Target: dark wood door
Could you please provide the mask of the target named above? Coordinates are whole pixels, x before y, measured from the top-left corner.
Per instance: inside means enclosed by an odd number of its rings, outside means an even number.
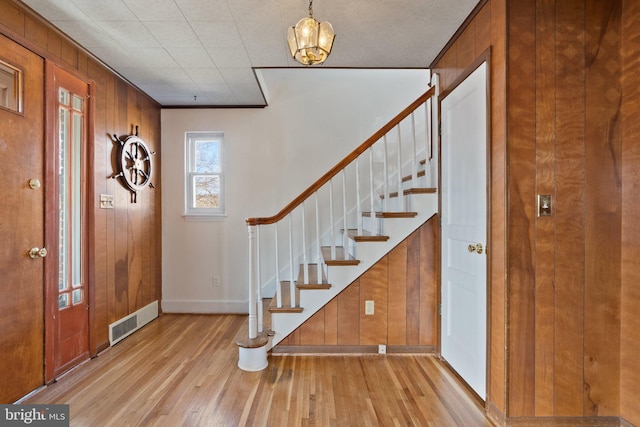
[[[46,260],[46,339],[45,352],[46,365],[45,380],[51,381],[59,374],[89,357],[89,304],[87,272],[87,144],[89,101],[89,84],[48,62],[46,66],[47,120],[47,139],[46,166],[48,186],[46,204],[47,216],[47,239],[57,250]]]
[[[43,161],[44,141],[43,59],[6,38],[0,35],[0,61],[14,67],[22,76],[22,82],[17,81],[15,94],[22,94],[21,102],[13,103],[23,111],[14,111],[8,108],[0,107],[0,234],[0,328],[0,403],[11,403],[43,384],[43,272],[45,259],[37,253],[33,259],[27,254],[31,248],[42,248],[44,244],[44,193],[45,185]]]

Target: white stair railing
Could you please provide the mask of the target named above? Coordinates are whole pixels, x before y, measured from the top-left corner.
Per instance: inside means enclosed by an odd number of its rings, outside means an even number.
[[[432,99],[437,89],[433,87],[403,111],[276,215],[272,217],[247,219],[249,234],[249,290],[249,337],[254,339],[263,328],[262,323],[256,319],[262,316],[262,286],[275,287],[276,306],[282,309],[284,304],[281,286],[283,273],[289,286],[290,307],[297,307],[296,283],[298,267],[304,269],[303,280],[306,285],[312,280],[322,283],[326,269],[323,254],[323,247],[328,247],[333,260],[337,259],[336,230],[343,229],[342,244],[345,258],[349,257],[347,246],[347,233],[350,228],[355,229],[360,236],[364,233],[362,204],[370,210],[371,221],[375,223],[376,209],[382,197],[383,210],[390,209],[389,201],[391,190],[397,188],[399,210],[404,211],[406,207],[403,195],[403,167],[410,171],[411,186],[417,186],[421,160],[429,160],[432,156],[431,147],[434,130],[431,125],[434,115]],[[285,218],[288,223],[287,247],[281,248],[278,226]],[[334,218],[335,197],[341,198],[342,209],[341,218]],[[361,172],[368,176],[368,188],[364,189],[364,201],[362,195]],[[316,260],[316,276],[311,278],[309,258]],[[333,181],[337,174],[342,174],[341,183],[337,192]],[[412,144],[405,149],[407,165],[403,160],[403,139]],[[259,228],[273,225],[273,234],[260,232]],[[305,202],[313,196],[313,209],[305,209]],[[391,158],[388,150],[395,147],[395,159]],[[404,135],[401,126],[404,122],[407,130],[410,135]],[[422,148],[418,148],[419,137],[425,142]],[[267,249],[265,253],[260,253],[263,244]],[[281,265],[281,258],[286,258],[285,265]],[[307,223],[314,223],[313,227],[307,227]],[[355,222],[350,224],[350,218],[355,218]],[[280,256],[288,251],[287,257]],[[421,109],[422,114],[414,114]]]

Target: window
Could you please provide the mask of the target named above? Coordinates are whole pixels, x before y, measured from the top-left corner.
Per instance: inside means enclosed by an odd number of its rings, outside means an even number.
[[[224,205],[224,182],[222,149],[224,134],[220,132],[186,132],[185,144],[186,187],[185,192],[185,217],[208,218],[225,216]]]

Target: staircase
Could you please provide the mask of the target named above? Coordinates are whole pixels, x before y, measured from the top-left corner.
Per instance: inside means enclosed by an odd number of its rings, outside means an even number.
[[[433,76],[432,87],[273,217],[246,219],[249,235],[249,334],[236,340],[239,347],[239,368],[249,371],[261,370],[267,366],[266,352],[286,337],[431,217],[438,212],[437,177],[437,151],[433,142],[437,140],[432,123],[437,123],[437,76]],[[262,296],[273,297],[267,313],[271,317],[270,328],[264,328]]]

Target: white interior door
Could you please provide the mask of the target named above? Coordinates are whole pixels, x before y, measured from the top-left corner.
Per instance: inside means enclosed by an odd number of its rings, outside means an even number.
[[[486,185],[487,167],[487,84],[486,61],[441,101],[442,132],[441,144],[442,244],[442,282],[441,355],[484,400],[486,396],[486,281],[487,189]]]

